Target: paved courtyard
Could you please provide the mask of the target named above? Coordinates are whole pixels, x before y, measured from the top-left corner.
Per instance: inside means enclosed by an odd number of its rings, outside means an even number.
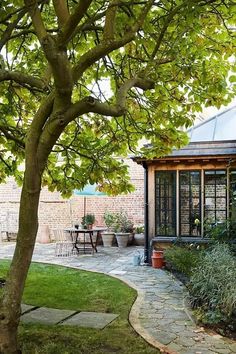
[[[100,272],[117,277],[135,288],[138,292],[138,297],[131,310],[130,315],[130,322],[134,329],[150,343],[170,354],[229,354],[236,353],[236,342],[232,341],[217,334],[212,333],[208,333],[202,328],[196,326],[191,317],[191,313],[186,307],[186,299],[187,293],[185,287],[169,273],[165,271],[146,266],[134,266],[132,263],[133,256],[136,250],[142,251],[142,248],[136,247],[130,247],[122,249],[116,247],[110,248],[99,247],[98,252],[94,255],[74,255],[70,257],[55,257],[55,244],[36,244],[33,260],[39,262],[62,265],[70,267],[92,271]],[[2,243],[0,246],[0,258],[11,258],[14,250],[14,244]]]

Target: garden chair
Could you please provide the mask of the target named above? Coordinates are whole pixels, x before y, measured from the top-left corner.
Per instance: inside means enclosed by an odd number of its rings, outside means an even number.
[[[74,252],[75,247],[74,246],[73,237],[71,237],[70,233],[65,232],[63,229],[54,229],[53,232],[55,240],[55,256],[71,256]]]

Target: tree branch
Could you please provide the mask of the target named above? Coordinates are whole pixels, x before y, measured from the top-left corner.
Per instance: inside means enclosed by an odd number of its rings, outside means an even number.
[[[64,0],[53,0],[53,4],[55,11],[56,15],[57,15],[59,27],[61,27],[68,21],[69,17],[69,13],[66,1]]]
[[[112,0],[109,5],[107,9],[106,14],[104,30],[104,34],[103,39],[104,41],[109,40],[113,40],[114,38],[115,20],[117,9],[117,5],[119,2],[119,0]]]
[[[53,74],[55,87],[55,95],[54,108],[58,111],[64,109],[70,105],[71,101],[71,96],[73,84],[72,72],[68,58],[67,53],[65,49],[59,49],[56,40],[51,35],[47,35],[42,41],[42,46],[46,57],[50,65]]]
[[[10,81],[12,80],[24,86],[26,85],[32,88],[35,88],[43,90],[46,88],[44,81],[32,76],[25,74],[21,72],[16,72],[10,71],[0,70],[0,82],[3,81]]]
[[[61,110],[61,107],[65,106],[70,104],[71,99],[72,85],[72,75],[65,47],[59,49],[57,40],[52,36],[48,34],[43,22],[40,11],[38,7],[37,0],[25,0],[26,7],[32,19],[33,25],[36,31],[37,36],[41,44],[43,50],[48,61],[51,66],[54,78],[56,90],[55,93],[55,98],[54,102],[57,110]]]
[[[16,19],[11,23],[9,23],[1,38],[0,43],[0,51],[7,42],[11,36],[12,33],[15,28],[19,22],[25,14],[27,11],[24,7],[18,14]]]
[[[142,26],[146,17],[154,2],[154,0],[149,0],[143,8],[140,15],[135,24],[121,39],[106,41],[104,41],[91,49],[83,55],[81,57],[78,63],[73,70],[73,75],[75,83],[82,76],[83,72],[96,62],[96,61],[105,56],[116,49],[120,48],[134,39],[137,32]]]
[[[154,88],[154,82],[151,80],[139,78],[133,78],[126,81],[120,88],[117,93],[116,98],[116,104],[112,105],[106,104],[108,103],[103,103],[96,99],[90,96],[85,98],[82,100],[72,105],[71,106],[64,115],[63,122],[66,125],[80,115],[89,112],[100,114],[104,116],[109,116],[118,117],[126,113],[126,105],[127,93],[132,87],[136,87],[146,91]],[[84,112],[82,113],[81,112],[84,110]]]
[[[186,6],[186,5],[189,6],[192,4],[198,3],[202,3],[202,0],[187,0],[181,4],[177,6],[170,12],[166,18],[166,19],[159,35],[157,39],[155,47],[151,55],[151,59],[154,59],[159,49],[162,42],[163,42],[163,38],[170,24],[174,17],[178,12],[180,10]],[[215,0],[206,0],[205,3],[208,3],[215,2]]]
[[[33,23],[33,25],[36,31],[37,36],[40,42],[42,42],[43,38],[47,36],[47,32],[43,22],[42,20],[41,13],[38,7],[38,3],[37,0],[25,0],[24,3],[25,1],[26,8],[30,15]]]
[[[89,96],[70,106],[66,111],[58,112],[51,116],[40,137],[40,141],[38,146],[37,153],[40,168],[43,172],[47,159],[47,158],[60,135],[68,124],[76,118],[86,113],[97,113],[106,116],[110,116],[117,117],[123,115],[126,111],[126,100],[128,91],[133,87],[137,87],[143,90],[148,90],[154,88],[154,82],[150,80],[141,78],[133,78],[126,81],[120,88],[117,93],[115,105],[111,105],[104,103],[100,102],[94,98]]]
[[[74,31],[75,31],[77,26],[85,14],[92,1],[93,0],[80,0],[74,12],[69,18],[63,27],[61,35],[59,36],[58,45],[61,46],[65,46],[70,40],[73,35]]]
[[[12,167],[6,162],[2,156],[1,150],[0,152],[0,159],[10,172],[12,172]]]
[[[0,130],[8,141],[9,140],[16,142],[20,147],[25,148],[25,144],[24,141],[23,141],[19,139],[13,135],[8,131],[8,128],[1,126],[0,125]]]
[[[26,146],[26,150],[31,151],[31,152],[30,156],[34,155],[34,159],[36,155],[39,143],[39,140],[42,134],[43,129],[46,124],[46,122],[50,116],[50,115],[52,111],[55,94],[54,90],[48,96],[42,103],[36,113],[32,122],[28,133],[26,142],[27,142]]]

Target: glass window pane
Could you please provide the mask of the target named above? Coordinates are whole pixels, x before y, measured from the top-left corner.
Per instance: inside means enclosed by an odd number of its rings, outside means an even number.
[[[192,194],[192,198],[193,197],[199,198],[200,190],[200,184],[198,185],[192,185],[192,192],[191,190]]]
[[[208,197],[206,198],[205,199],[205,208],[209,210],[215,209],[215,198],[213,197]]]
[[[226,220],[226,211],[224,210],[220,210],[222,211],[216,211],[216,222],[222,222]]]
[[[157,235],[170,236],[176,234],[176,195],[175,187],[176,188],[176,171],[156,171],[156,184],[155,188],[156,196],[155,195],[156,203],[156,231]]]
[[[236,172],[235,170],[231,170],[230,173],[230,188],[229,192],[230,198],[230,218],[234,224],[236,221]]]
[[[227,183],[226,172],[225,170],[214,170],[210,171],[204,171],[204,184],[205,182],[204,191],[205,196],[204,205],[204,218],[206,223],[212,225],[219,221],[224,221],[226,218],[226,211],[227,205],[226,194],[227,190],[226,183]]]
[[[216,209],[226,210],[226,198],[217,198],[216,201]]]
[[[215,183],[215,171],[205,171],[205,182],[204,180],[205,185],[212,184],[214,185]]]
[[[220,185],[216,184],[216,195],[217,197],[222,196],[226,196],[226,185],[224,184],[225,185]],[[217,184],[217,181],[216,182]]]
[[[215,185],[205,185],[205,197],[215,197]]]
[[[215,211],[213,210],[214,211],[207,209],[205,209],[205,223],[210,224],[215,224],[216,220],[215,222]]]
[[[180,225],[181,231],[181,236],[189,236],[190,234],[190,227],[189,223],[185,223],[187,224],[182,224]]]
[[[197,172],[192,171],[194,172],[190,172],[191,180],[191,184],[194,184],[199,185],[200,181],[200,174],[197,170]]]
[[[200,200],[201,196],[201,177],[199,171],[180,171],[179,177],[180,183],[179,193],[179,197],[180,205],[179,203],[180,223],[180,236],[196,236],[200,235],[201,225],[201,204]]]

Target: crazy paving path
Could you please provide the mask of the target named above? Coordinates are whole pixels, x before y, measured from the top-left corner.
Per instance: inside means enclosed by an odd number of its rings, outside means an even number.
[[[122,249],[116,248],[107,248],[99,247],[98,252],[94,255],[75,255],[71,257],[54,257],[54,251],[55,245],[51,244],[37,244],[35,248],[33,259],[35,261],[61,265],[92,271],[100,272],[117,277],[134,287],[138,292],[138,296],[136,301],[132,308],[130,315],[130,321],[135,330],[150,343],[167,353],[174,354],[231,354],[236,353],[236,342],[229,339],[213,333],[208,333],[202,328],[197,327],[191,318],[185,306],[185,298],[187,294],[186,288],[170,274],[163,270],[155,269],[145,266],[132,266],[132,260],[133,254],[137,247],[130,247]],[[11,258],[15,246],[5,243],[0,245],[0,258]]]

